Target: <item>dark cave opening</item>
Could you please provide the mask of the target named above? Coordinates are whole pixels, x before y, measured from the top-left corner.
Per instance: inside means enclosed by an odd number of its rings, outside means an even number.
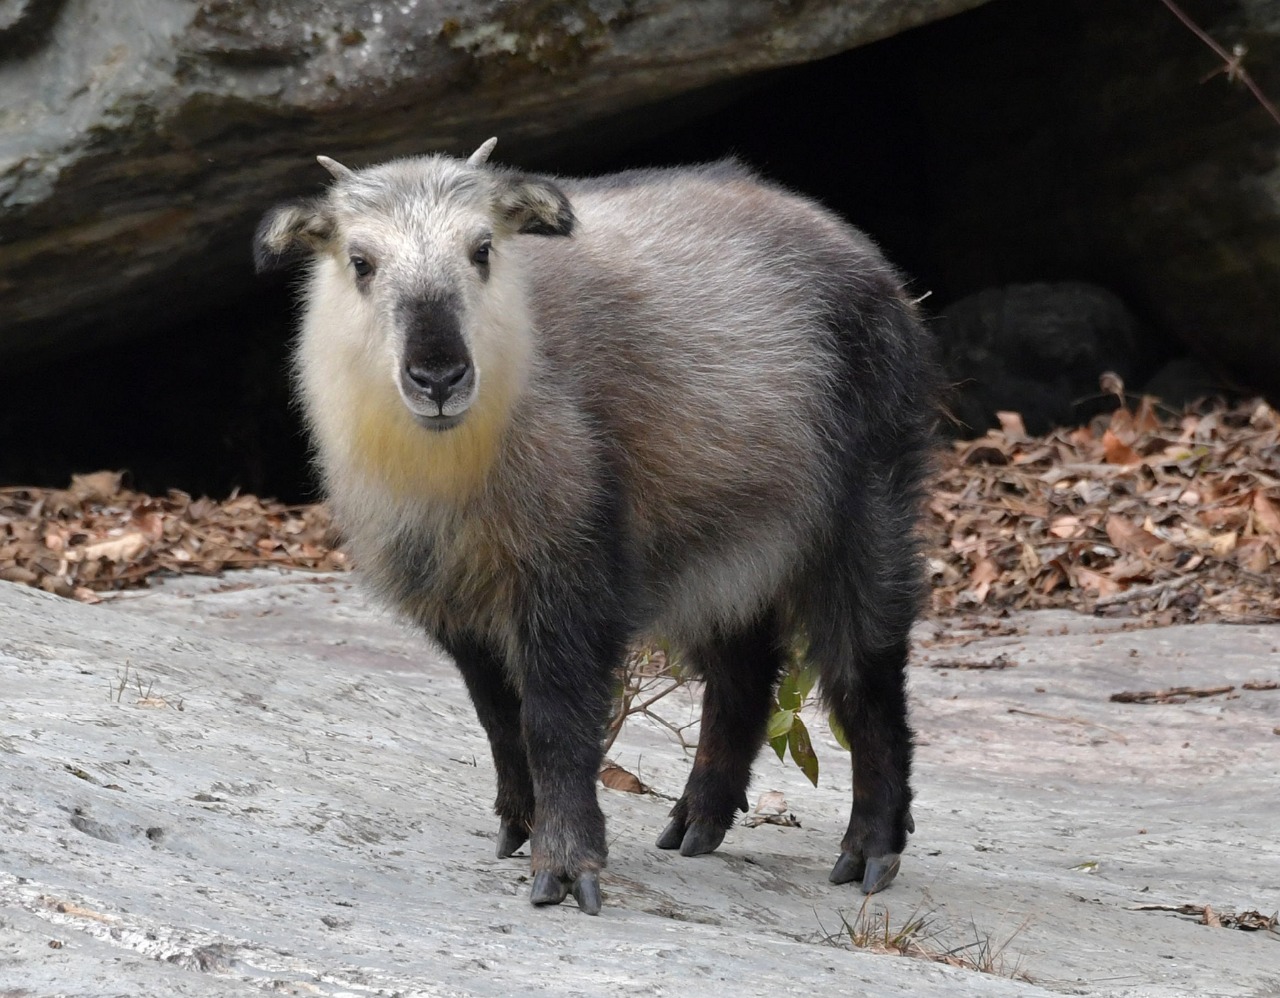
[[[629,167],[697,162],[734,154],[774,180],[821,200],[870,234],[905,273],[932,312],[984,288],[1022,281],[1092,281],[1112,290],[1134,310],[1145,330],[1134,372],[1140,379],[1186,348],[1162,330],[1160,312],[1144,288],[1140,266],[1146,246],[1127,244],[1125,233],[1100,229],[1100,220],[1134,196],[1133,183],[1161,154],[1142,147],[1148,133],[1123,129],[1134,108],[1154,108],[1172,137],[1187,117],[1216,111],[1216,98],[1205,88],[1190,91],[1200,103],[1159,96],[1160,77],[1139,88],[1140,62],[1106,79],[1092,79],[1084,67],[1104,62],[1136,21],[1150,22],[1149,48],[1183,60],[1194,89],[1197,41],[1139,0],[1123,0],[1106,7],[1084,0],[1059,5],[996,0],[975,10],[820,62],[772,72],[620,115],[618,119],[544,141],[500,144],[497,160],[560,173],[601,172]],[[61,486],[76,472],[126,468],[135,487],[158,493],[172,487],[221,498],[236,488],[293,501],[316,497],[301,427],[289,399],[288,348],[295,306],[289,278],[253,276],[245,231],[242,267],[217,276],[226,293],[175,286],[163,289],[181,313],[184,300],[222,299],[181,322],[0,378],[0,483]],[[1121,160],[1118,177],[1105,175],[1101,164]],[[264,211],[277,198],[264,194]]]

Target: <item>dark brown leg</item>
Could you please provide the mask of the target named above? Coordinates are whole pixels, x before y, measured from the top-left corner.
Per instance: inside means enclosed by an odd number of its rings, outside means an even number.
[[[747,789],[750,781],[752,764],[764,739],[772,693],[782,667],[783,654],[772,614],[764,620],[736,634],[691,650],[690,657],[705,677],[701,731],[693,769],[681,798],[671,812],[672,819],[657,841],[658,848],[677,849],[686,857],[711,852],[719,846],[737,811],[748,811]]]

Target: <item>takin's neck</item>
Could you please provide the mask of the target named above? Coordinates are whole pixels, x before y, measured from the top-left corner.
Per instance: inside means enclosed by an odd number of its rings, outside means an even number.
[[[508,419],[508,406],[484,395],[486,386],[482,386],[481,396],[459,425],[446,431],[427,430],[416,423],[396,394],[385,392],[364,391],[353,402],[350,424],[341,445],[346,452],[344,461],[362,476],[378,481],[398,499],[415,498],[464,501],[481,491],[498,457]]]
[[[501,455],[518,387],[499,370],[482,371],[477,399],[459,425],[445,431],[426,430],[413,419],[388,376],[358,362],[345,364],[303,365],[303,398],[330,491],[359,495],[372,487],[398,501],[415,500],[451,503],[464,503],[482,491]]]

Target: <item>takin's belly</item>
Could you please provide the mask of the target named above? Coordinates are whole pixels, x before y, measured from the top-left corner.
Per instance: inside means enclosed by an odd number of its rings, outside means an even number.
[[[642,631],[649,636],[665,638],[686,645],[698,643],[718,632],[733,631],[750,623],[766,608],[778,602],[795,570],[806,541],[795,524],[776,523],[724,539],[713,545],[692,545],[647,563],[641,588],[644,604],[641,609]]]

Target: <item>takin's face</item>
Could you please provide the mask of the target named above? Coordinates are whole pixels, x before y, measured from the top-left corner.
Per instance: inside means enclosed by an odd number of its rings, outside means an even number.
[[[465,162],[440,155],[400,160],[354,172],[325,157],[318,158],[335,179],[324,197],[280,204],[264,217],[255,235],[255,258],[259,271],[280,267],[309,256],[313,260],[313,299],[321,295],[351,337],[360,339],[361,354],[375,363],[419,426],[442,432],[457,426],[480,396],[484,370],[501,362],[504,344],[496,342],[523,313],[520,278],[503,258],[503,240],[517,232],[569,236],[575,216],[564,194],[550,181],[484,166],[493,139]]]

